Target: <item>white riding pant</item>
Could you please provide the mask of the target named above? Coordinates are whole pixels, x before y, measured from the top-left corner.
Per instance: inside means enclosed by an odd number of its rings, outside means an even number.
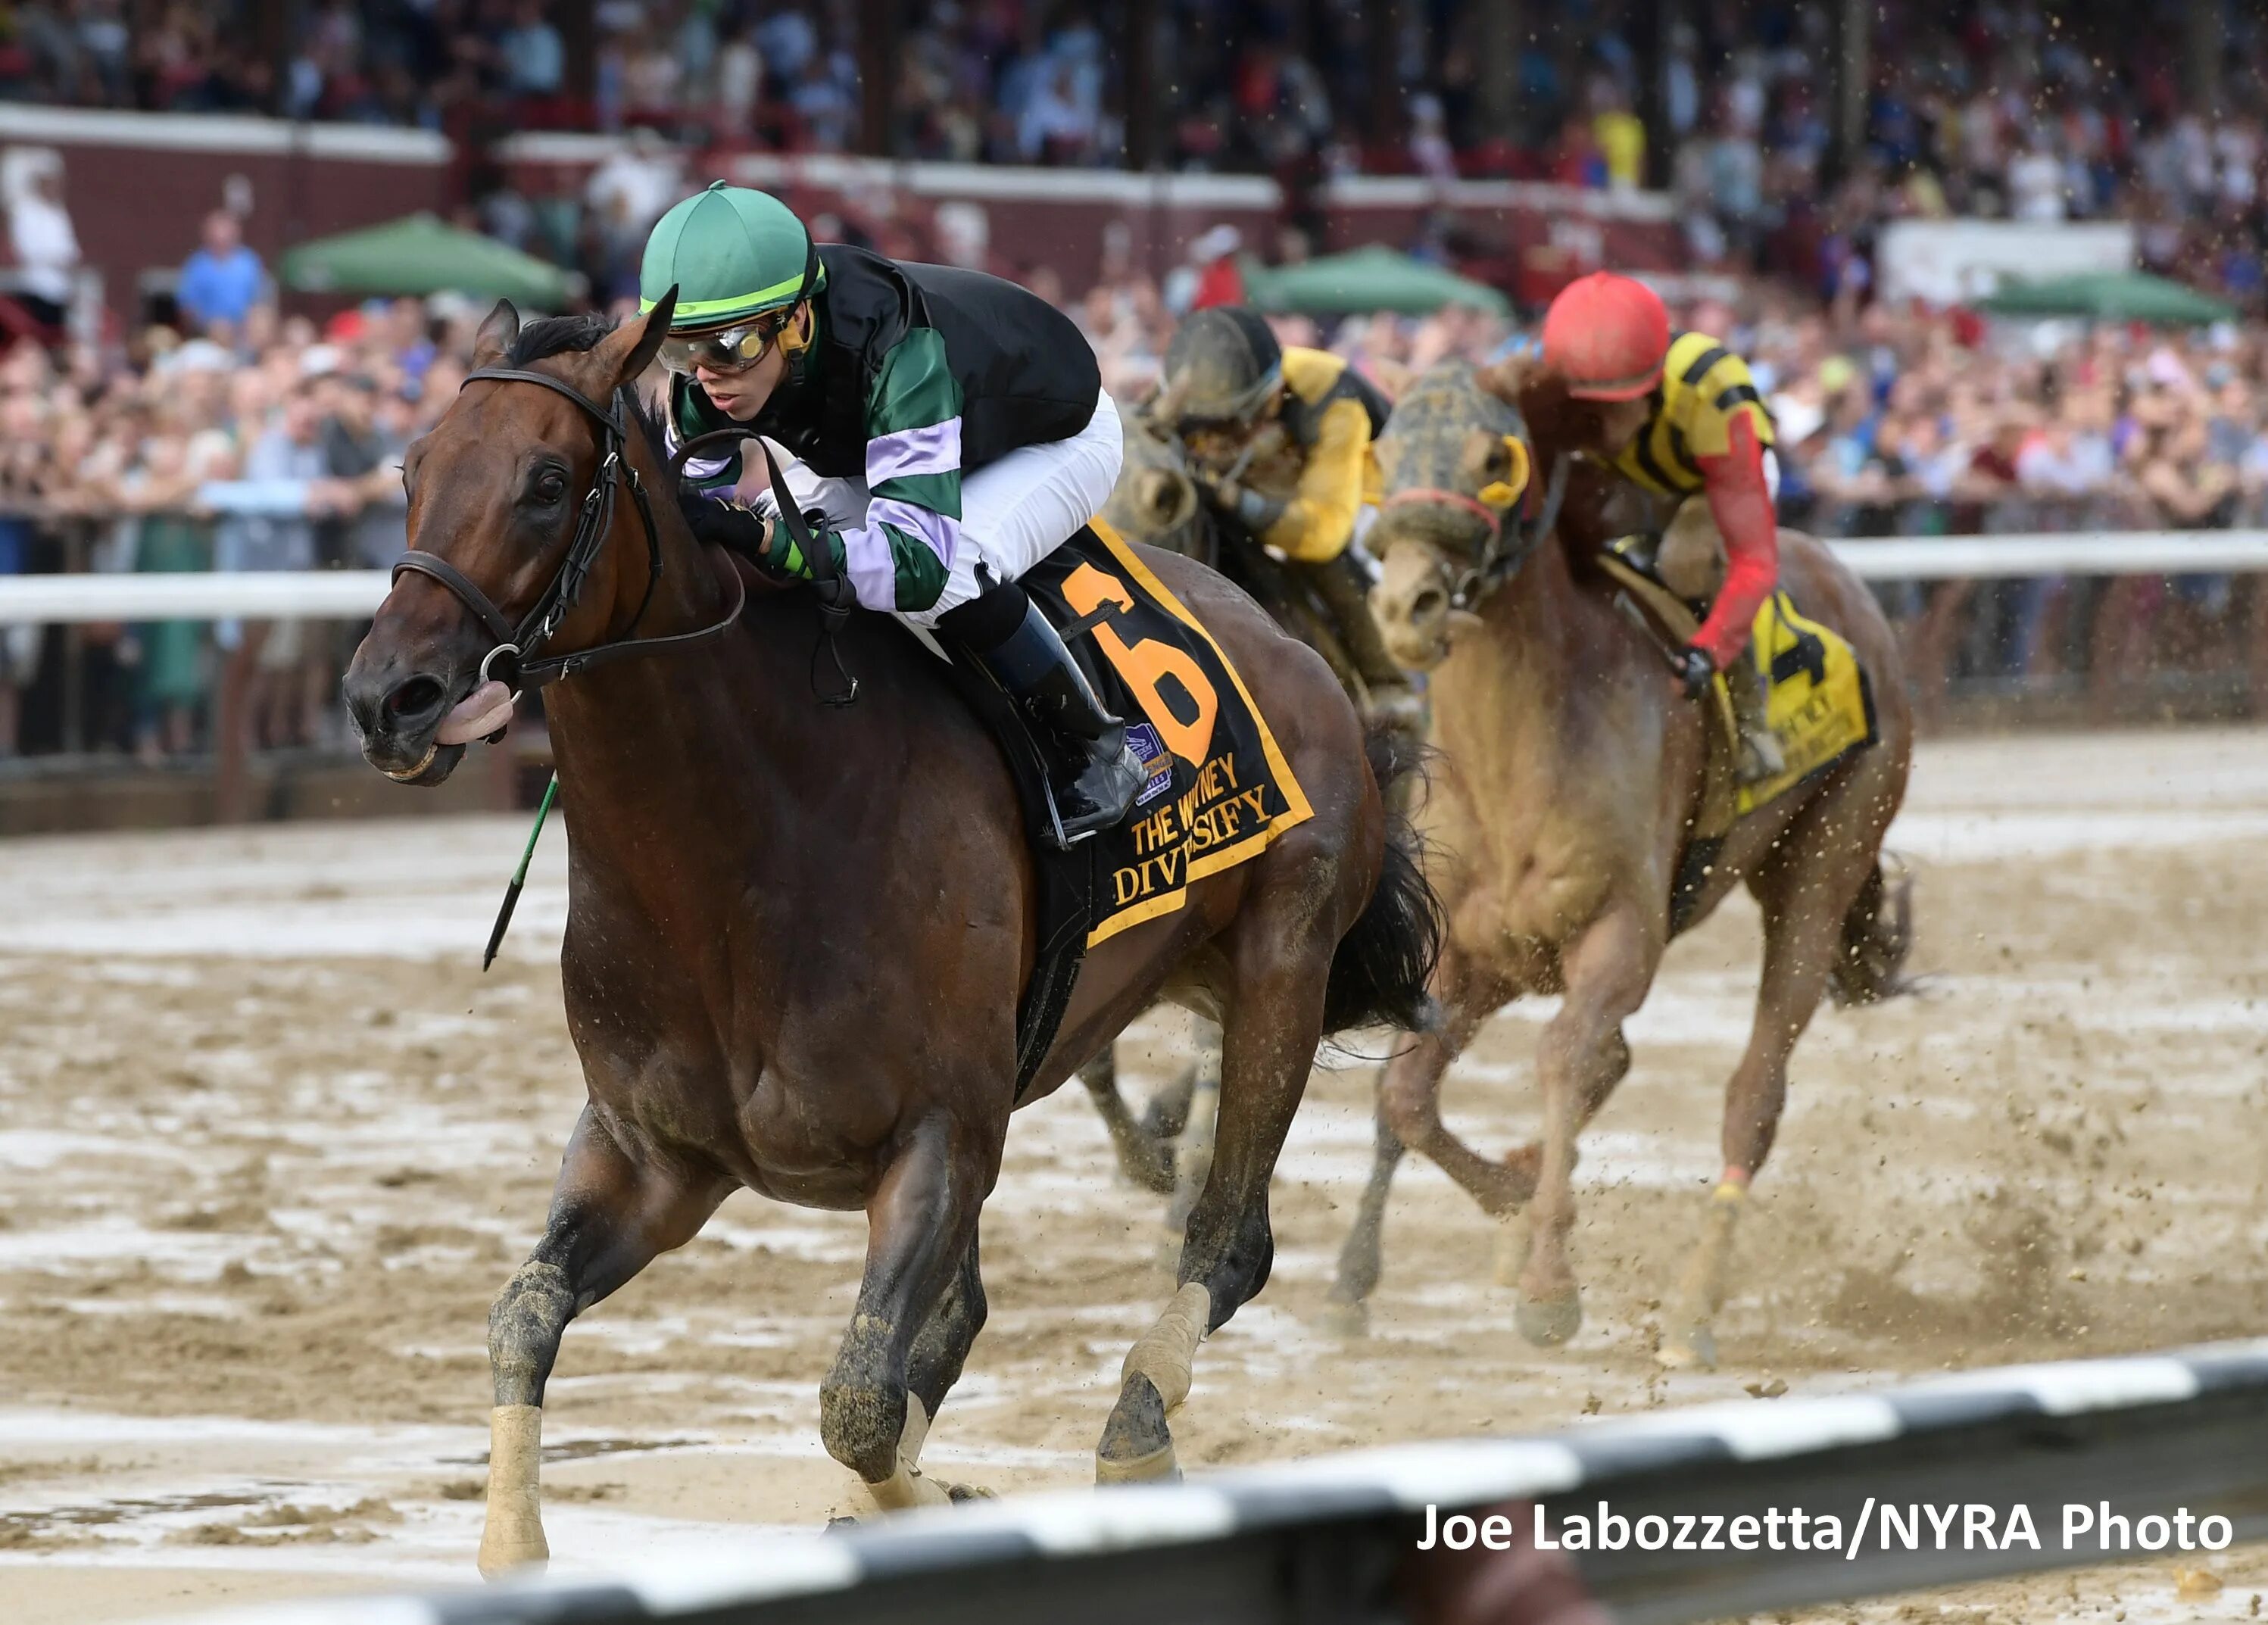
[[[1015,580],[1066,541],[1101,510],[1114,488],[1123,457],[1123,434],[1116,405],[1105,391],[1088,425],[1071,438],[1017,449],[981,468],[961,474],[959,540],[941,595],[934,605],[920,611],[897,612],[900,619],[917,628],[933,629],[939,616],[981,594],[977,567],[982,562],[995,581]],[[768,443],[790,490],[802,509],[819,508],[836,526],[850,528],[865,525],[869,492],[863,479],[820,477],[774,443]],[[767,496],[757,498],[757,507],[769,512],[774,506]]]

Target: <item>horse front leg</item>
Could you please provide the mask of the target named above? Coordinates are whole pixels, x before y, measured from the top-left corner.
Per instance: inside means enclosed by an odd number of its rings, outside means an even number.
[[[1562,952],[1566,987],[1561,1010],[1546,1026],[1538,1046],[1537,1073],[1543,1107],[1543,1129],[1535,1194],[1528,1212],[1528,1250],[1514,1322],[1528,1341],[1545,1347],[1564,1343],[1579,1329],[1581,1320],[1580,1292],[1567,1254],[1567,1238],[1575,1218],[1572,1184],[1578,1131],[1599,1109],[1630,1063],[1620,1025],[1643,1002],[1662,952],[1664,933],[1631,904],[1621,901],[1578,934]]]
[[[1786,1097],[1788,1061],[1822,999],[1842,949],[1845,918],[1871,873],[1889,800],[1869,786],[1846,787],[1805,812],[1749,882],[1763,913],[1764,952],[1754,1022],[1748,1048],[1727,1087],[1721,1134],[1723,1170],[1705,1212],[1700,1234],[1668,1305],[1658,1362],[1672,1369],[1717,1364],[1714,1322],[1727,1293],[1734,1237],[1756,1176],[1773,1143]]]
[[[494,1389],[487,1502],[477,1567],[485,1577],[546,1562],[549,1554],[541,1519],[540,1467],[543,1393],[568,1321],[629,1281],[654,1257],[690,1239],[730,1188],[717,1177],[634,1159],[620,1147],[586,1106],[565,1152],[544,1235],[492,1304],[489,1337]]]
[[[1515,1158],[1499,1161],[1482,1157],[1446,1126],[1440,1115],[1439,1098],[1443,1075],[1487,1018],[1513,994],[1514,983],[1494,967],[1451,943],[1444,945],[1430,989],[1442,1014],[1435,1031],[1415,1035],[1386,1065],[1379,1087],[1381,1133],[1433,1160],[1492,1217],[1506,1218],[1527,1202],[1535,1189],[1534,1163]]]
[[[884,1511],[946,1501],[946,1489],[920,1476],[917,1462],[937,1402],[957,1373],[983,1314],[981,1283],[964,1313],[939,1316],[939,1305],[965,1268],[973,1279],[975,1239],[981,1203],[996,1174],[1005,1121],[990,1124],[988,1132],[938,1114],[920,1122],[907,1137],[867,1202],[870,1236],[865,1271],[851,1323],[821,1391],[821,1433],[828,1453],[855,1474]],[[924,1346],[918,1385],[909,1386],[917,1342]]]
[[[1328,958],[1316,959],[1310,930],[1270,930],[1263,917],[1247,921],[1223,1029],[1219,1103],[1211,1167],[1187,1223],[1177,1272],[1178,1289],[1157,1322],[1130,1349],[1122,1367],[1122,1388],[1096,1451],[1098,1484],[1176,1478],[1178,1471],[1167,1417],[1188,1397],[1197,1345],[1265,1285],[1274,1250],[1268,1203],[1270,1178],[1321,1040]]]
[[[1209,1175],[1214,1152],[1222,1062],[1222,1043],[1219,1027],[1200,1017],[1196,1023],[1197,1057],[1174,1089],[1175,1099],[1167,1104],[1169,1111],[1177,1105],[1180,1125],[1164,1142],[1170,1149],[1173,1182],[1171,1200],[1167,1206],[1160,1264],[1168,1271],[1176,1268],[1189,1217]]]

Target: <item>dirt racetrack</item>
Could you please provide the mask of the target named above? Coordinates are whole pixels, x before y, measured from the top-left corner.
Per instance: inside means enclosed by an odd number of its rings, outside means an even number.
[[[1926,748],[1894,842],[1918,869],[1920,996],[1864,1012],[1824,1012],[1797,1053],[1790,1112],[1743,1232],[1719,1372],[1662,1378],[1649,1360],[1654,1319],[1715,1173],[1720,1088],[1745,1037],[1756,930],[1743,899],[1679,945],[1631,1033],[1636,1068],[1586,1141],[1576,1251],[1588,1318],[1567,1349],[1528,1348],[1489,1272],[1494,1227],[1427,1165],[1404,1166],[1372,1336],[1346,1344],[1311,1328],[1367,1158],[1369,1065],[1319,1072],[1277,1181],[1275,1280],[1203,1353],[1176,1431],[1191,1469],[1426,1436],[1565,1427],[1590,1415],[1730,1396],[1775,1377],[1801,1393],[1868,1386],[1939,1368],[2130,1350],[2260,1332],[2268,1317],[2263,1109],[2268,1103],[2268,747],[2235,732],[1955,742]],[[226,1599],[469,1578],[485,1440],[487,1303],[534,1237],[581,1087],[558,1006],[563,844],[549,836],[506,961],[484,979],[472,967],[525,826],[488,820],[28,841],[0,846],[0,1572],[16,1625],[107,1619]],[[560,1571],[718,1542],[750,1525],[814,1527],[850,1496],[817,1440],[817,1386],[850,1311],[864,1220],[782,1209],[740,1195],[706,1231],[571,1328],[549,1395],[548,1520]],[[1163,1303],[1158,1201],[1114,1179],[1101,1131],[1077,1086],[1019,1115],[983,1238],[992,1317],[924,1458],[932,1471],[1004,1490],[1083,1482],[1124,1349]],[[2242,1619],[2268,1579],[2259,1555],[2216,1559],[2228,1588],[2204,1605],[2176,1601],[2172,1563],[1821,1612],[1816,1619]],[[1488,1147],[1528,1135],[1536,1004],[1499,1017],[1451,1077],[1451,1118]],[[1140,1089],[1178,1068],[1183,1019],[1167,1014],[1138,1027],[1123,1068]]]

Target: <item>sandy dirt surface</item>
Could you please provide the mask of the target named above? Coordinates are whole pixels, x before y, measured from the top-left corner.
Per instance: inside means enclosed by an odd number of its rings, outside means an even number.
[[[1871,1386],[1939,1370],[2257,1335],[2268,1320],[2268,1215],[2257,1129],[2268,1086],[2268,962],[2258,950],[2268,873],[2268,741],[2251,732],[1950,742],[1925,750],[1894,844],[1917,863],[1922,995],[1863,1012],[1824,1012],[1797,1053],[1788,1117],[1742,1236],[1718,1372],[1662,1377],[1649,1360],[1659,1312],[1714,1178],[1721,1086],[1746,1037],[1756,924],[1743,898],[1678,945],[1631,1035],[1636,1067],[1586,1141],[1576,1246],[1587,1320],[1566,1349],[1529,1349],[1490,1271],[1496,1228],[1428,1165],[1404,1166],[1371,1337],[1348,1343],[1313,1328],[1367,1158],[1372,1068],[1351,1062],[1317,1073],[1278,1179],[1273,1283],[1203,1350],[1176,1434],[1192,1471],[1388,1440],[1549,1428],[1784,1381],[1797,1393]],[[479,819],[0,843],[0,1576],[17,1625],[97,1620],[328,1589],[469,1578],[485,1445],[487,1303],[534,1239],[582,1088],[559,1011],[564,846],[549,835],[506,960],[484,978],[472,967],[524,825]],[[757,1526],[812,1529],[852,1498],[817,1439],[817,1389],[853,1301],[865,1224],[740,1196],[703,1232],[571,1327],[549,1394],[546,1511],[560,1572],[703,1549]],[[983,1234],[991,1319],[924,1457],[932,1472],[1002,1490],[1085,1482],[1123,1352],[1165,1299],[1159,1202],[1115,1179],[1100,1128],[1077,1087],[1019,1114]],[[2249,1618],[2268,1562],[2229,1553],[2218,1597],[2178,1600],[2172,1562],[1819,1612],[1817,1620]],[[1451,1121],[1486,1147],[1532,1133],[1529,1058],[1546,1002],[1506,1011],[1451,1076]],[[1182,1065],[1187,1023],[1167,1014],[1138,1026],[1121,1055],[1133,1088],[1155,1087]]]

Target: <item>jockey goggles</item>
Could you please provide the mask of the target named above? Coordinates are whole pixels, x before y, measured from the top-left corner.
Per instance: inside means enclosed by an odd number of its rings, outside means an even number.
[[[793,318],[795,306],[792,305],[728,327],[703,333],[666,336],[659,349],[659,359],[663,367],[674,374],[690,374],[699,366],[726,374],[744,371],[758,363]]]
[[[1260,379],[1227,401],[1207,401],[1202,410],[1176,409],[1177,424],[1186,432],[1241,433],[1253,429],[1284,384],[1280,362],[1268,369]]]
[[[821,268],[815,242],[806,233],[804,270],[793,297],[784,304],[731,325],[703,332],[667,335],[659,348],[657,357],[666,371],[689,375],[698,365],[723,373],[740,372],[755,365],[786,329],[814,291]]]

